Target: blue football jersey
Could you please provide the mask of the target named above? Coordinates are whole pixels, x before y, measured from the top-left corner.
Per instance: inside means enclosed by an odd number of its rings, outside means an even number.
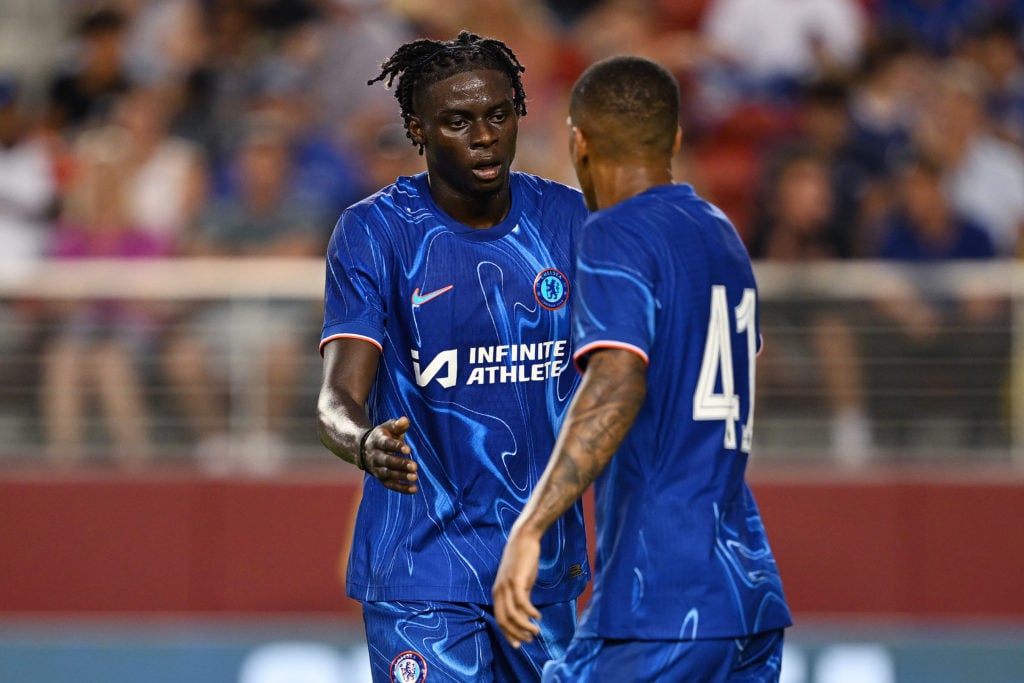
[[[406,439],[419,466],[419,492],[410,496],[387,490],[372,477],[366,477],[347,572],[347,595],[363,601],[426,600],[490,603],[492,585],[508,533],[548,461],[557,432],[579,378],[572,359],[569,299],[574,263],[573,240],[588,213],[579,191],[518,171],[511,176],[512,201],[509,216],[491,229],[474,229],[452,220],[431,199],[426,174],[406,177],[343,212],[328,247],[324,322],[321,346],[338,337],[358,337],[378,346],[383,354],[367,405],[373,423],[404,415],[412,421]],[[582,510],[576,505],[545,535],[535,601],[540,604],[570,600],[581,592],[589,578]]]
[[[622,348],[638,353],[648,364],[647,395],[632,428],[594,487],[598,540],[593,594],[577,635],[629,639],[689,639],[738,637],[787,626],[791,621],[779,576],[756,505],[744,478],[754,425],[755,356],[759,348],[757,288],[748,255],[732,224],[717,208],[698,197],[688,184],[659,186],[592,215],[583,228],[579,244],[574,309],[575,358],[584,365],[588,353],[601,348]]]

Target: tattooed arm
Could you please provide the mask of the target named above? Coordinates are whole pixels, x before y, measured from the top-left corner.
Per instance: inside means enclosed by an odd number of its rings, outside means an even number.
[[[542,535],[582,494],[604,469],[632,425],[644,399],[646,388],[646,366],[641,357],[629,350],[605,349],[594,352],[591,356],[581,384],[561,428],[551,459],[511,532],[498,571],[493,591],[496,618],[505,636],[515,647],[539,634],[539,627],[535,622],[541,615],[528,597],[536,579]]]

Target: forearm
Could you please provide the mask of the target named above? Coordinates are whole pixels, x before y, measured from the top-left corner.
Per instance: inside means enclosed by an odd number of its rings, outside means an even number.
[[[357,464],[361,438],[371,426],[364,406],[357,404],[355,400],[331,387],[324,386],[321,390],[317,405],[317,419],[318,435],[322,444],[340,458],[350,463]]]
[[[516,524],[525,532],[538,537],[575,503],[605,468],[631,427],[643,402],[646,389],[646,367],[639,357],[629,351],[605,350],[594,353],[557,439],[552,456],[533,493]]]
[[[340,339],[328,343],[324,348],[324,368],[317,406],[317,421],[318,435],[321,443],[337,456],[346,461],[357,465],[361,438],[372,427],[365,406],[377,366],[378,353],[377,348],[363,341],[347,339]]]
[[[377,370],[379,355],[378,347],[363,340],[339,339],[329,342],[324,348],[324,374],[317,407],[319,437],[322,443],[338,457],[357,466],[389,489],[404,494],[418,493],[417,464],[410,459],[411,450],[404,437],[411,425],[407,416],[396,416],[375,425],[371,423],[365,407],[368,395]]]

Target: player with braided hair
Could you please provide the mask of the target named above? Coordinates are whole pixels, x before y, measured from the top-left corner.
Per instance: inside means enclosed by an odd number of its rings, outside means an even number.
[[[383,80],[387,87],[391,87],[396,77],[400,79],[394,96],[399,102],[408,137],[413,138],[408,127],[413,112],[412,94],[414,89],[430,83],[437,82],[464,70],[469,63],[502,71],[506,74],[513,88],[513,105],[518,116],[526,116],[526,97],[520,74],[525,71],[515,55],[503,42],[462,31],[454,40],[445,42],[429,39],[419,39],[403,45],[382,65],[380,74],[367,82],[368,86]],[[424,145],[415,143],[422,155]]]
[[[573,236],[588,214],[581,192],[512,168],[520,117],[526,113],[521,64],[504,42],[463,32],[451,41],[417,40],[399,47],[369,84],[394,85],[408,137],[425,158],[426,173],[404,177],[344,211],[328,244],[324,323],[320,346],[325,366],[317,411],[320,439],[335,455],[365,471],[346,577],[346,594],[362,603],[374,682],[432,682],[538,681],[544,662],[563,653],[575,628],[575,601],[589,579],[581,506],[573,506],[540,541],[541,570],[532,598],[544,616],[538,639],[515,649],[503,638],[493,615],[491,588],[507,535],[546,463],[579,377],[571,361],[569,291],[574,269]]]

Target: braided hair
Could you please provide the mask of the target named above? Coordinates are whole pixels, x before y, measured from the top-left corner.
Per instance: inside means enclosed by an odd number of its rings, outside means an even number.
[[[388,88],[398,78],[395,96],[399,103],[407,138],[413,139],[409,129],[410,118],[415,114],[413,104],[414,94],[424,87],[463,72],[482,69],[494,69],[506,74],[514,91],[513,102],[516,113],[520,117],[526,115],[526,97],[520,74],[525,70],[511,49],[500,40],[482,37],[462,30],[455,39],[450,41],[440,41],[429,39],[418,39],[402,45],[381,66],[381,73],[367,82],[368,86],[382,80]],[[423,155],[423,145],[413,141],[413,145],[419,147],[419,153]]]

